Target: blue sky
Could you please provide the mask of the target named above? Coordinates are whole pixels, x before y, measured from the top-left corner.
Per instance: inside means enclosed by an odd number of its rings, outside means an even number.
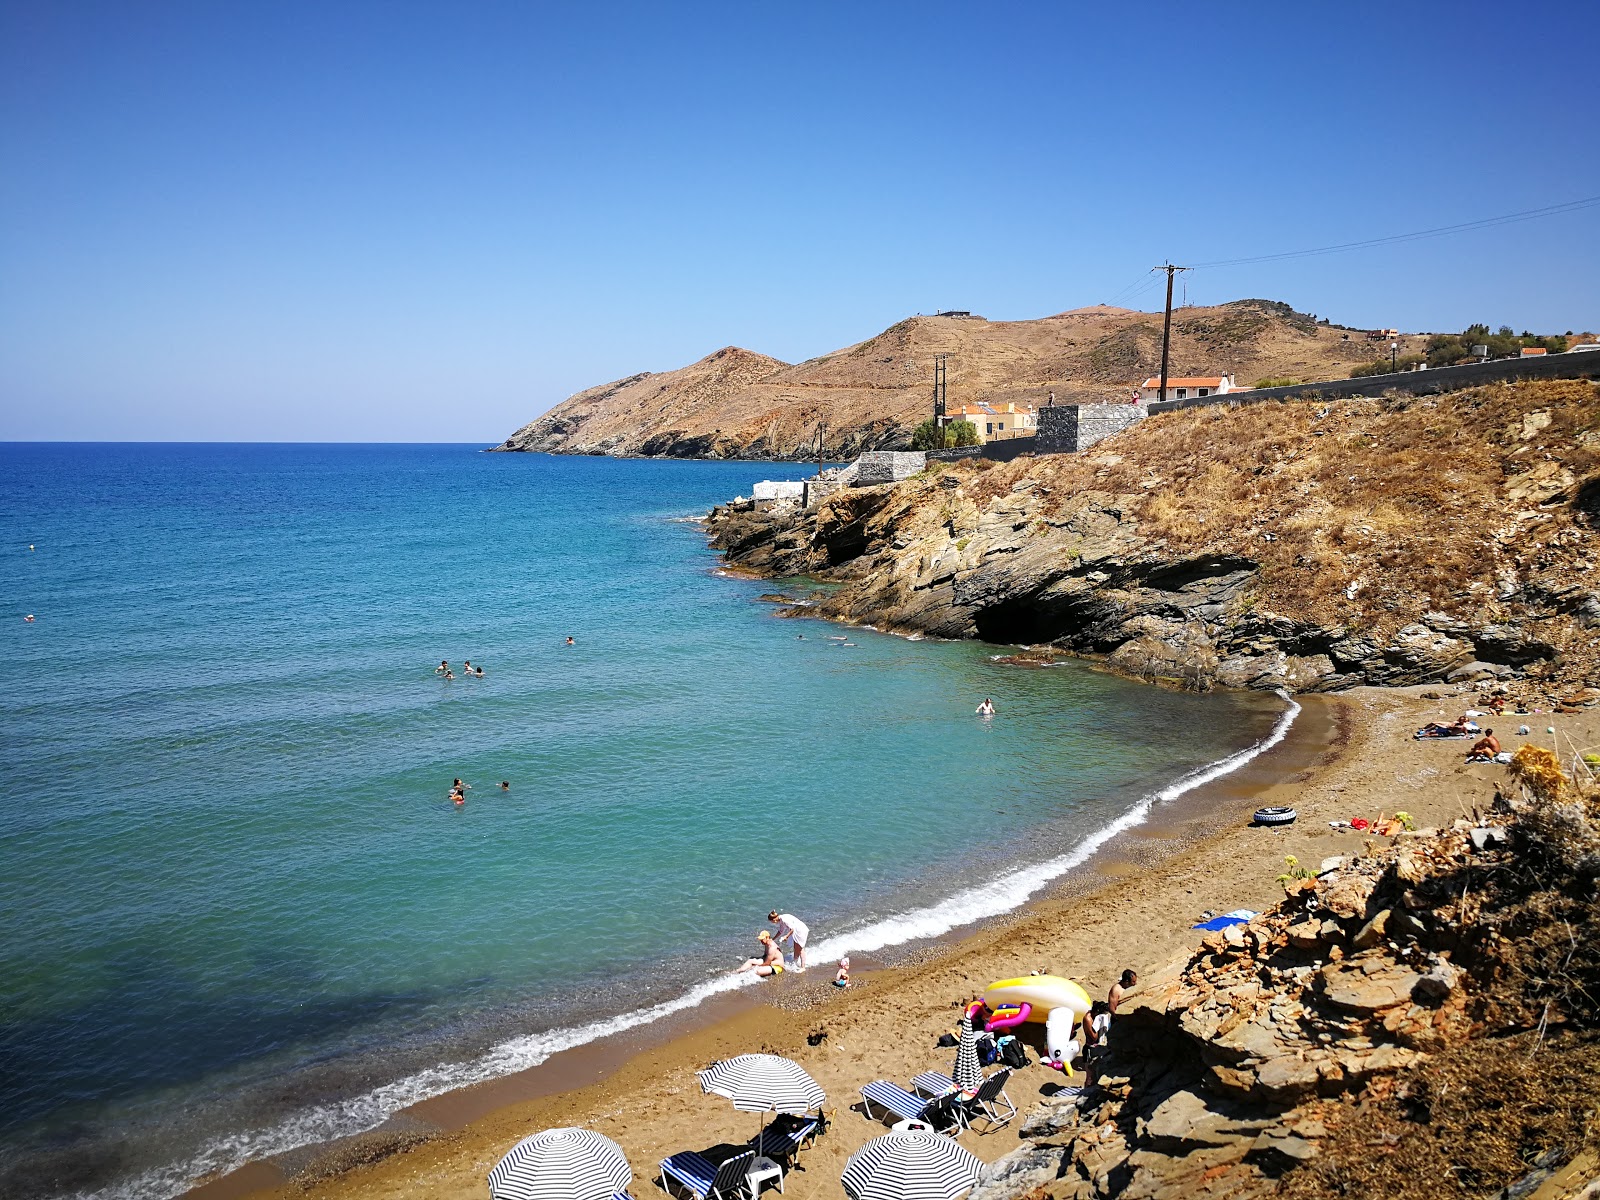
[[[404,3],[172,0],[51,4],[0,0],[0,439],[387,440],[495,441],[576,389],[643,370],[671,369],[732,343],[795,362],[867,337],[912,312],[965,307],[995,319],[1035,317],[1128,294],[1154,263],[1229,259],[1420,230],[1600,195],[1600,91],[1593,70],[1600,29],[1571,6],[1460,4],[1147,4]],[[1350,324],[1457,330],[1474,320],[1552,332],[1600,326],[1600,207],[1562,216],[1374,250],[1191,273],[1191,303],[1264,296]],[[1160,307],[1153,281],[1129,306]]]

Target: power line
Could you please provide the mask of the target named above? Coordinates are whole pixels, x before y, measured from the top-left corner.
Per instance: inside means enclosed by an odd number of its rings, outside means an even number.
[[[1426,230],[1310,249],[1193,264],[1198,268],[1216,268],[1279,261],[1432,238],[1579,211],[1600,205],[1600,195],[1536,209]]]

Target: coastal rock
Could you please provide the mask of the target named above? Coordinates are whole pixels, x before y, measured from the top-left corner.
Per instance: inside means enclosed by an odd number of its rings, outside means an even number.
[[[1012,1151],[983,1169],[975,1186],[969,1194],[968,1200],[1011,1200],[1056,1179],[1060,1173],[1064,1154],[1061,1148],[1053,1146],[1038,1146],[1029,1144]]]
[[[1372,1014],[1408,1001],[1419,977],[1418,973],[1402,968],[1382,968],[1370,973],[1363,969],[1364,965],[1358,959],[1344,962],[1330,963],[1319,972],[1319,981],[1323,995],[1338,1008],[1360,1014]]]

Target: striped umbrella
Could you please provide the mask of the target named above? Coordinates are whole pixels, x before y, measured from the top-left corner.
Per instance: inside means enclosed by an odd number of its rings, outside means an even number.
[[[957,1087],[969,1092],[976,1091],[982,1082],[982,1072],[977,1055],[977,1034],[973,1018],[974,1006],[970,1006],[961,1018],[958,1051],[952,1077]]]
[[[715,1064],[697,1074],[704,1092],[730,1098],[737,1110],[744,1111],[802,1114],[820,1108],[826,1101],[825,1092],[804,1069],[789,1059],[769,1054],[744,1054]]]
[[[543,1131],[521,1140],[494,1166],[487,1177],[492,1200],[611,1200],[614,1194],[627,1188],[632,1180],[632,1172],[620,1147],[613,1140],[588,1129],[563,1127]]]
[[[867,1143],[849,1160],[840,1179],[850,1200],[953,1200],[974,1186],[983,1165],[978,1158],[951,1139],[927,1130],[888,1133]]]

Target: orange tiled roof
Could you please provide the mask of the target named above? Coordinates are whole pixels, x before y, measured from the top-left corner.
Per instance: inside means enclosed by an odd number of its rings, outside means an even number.
[[[1167,383],[1169,389],[1176,387],[1207,387],[1214,388],[1222,386],[1225,381],[1225,377],[1169,377]],[[1147,389],[1159,388],[1160,384],[1159,377],[1150,377],[1140,387]]]

